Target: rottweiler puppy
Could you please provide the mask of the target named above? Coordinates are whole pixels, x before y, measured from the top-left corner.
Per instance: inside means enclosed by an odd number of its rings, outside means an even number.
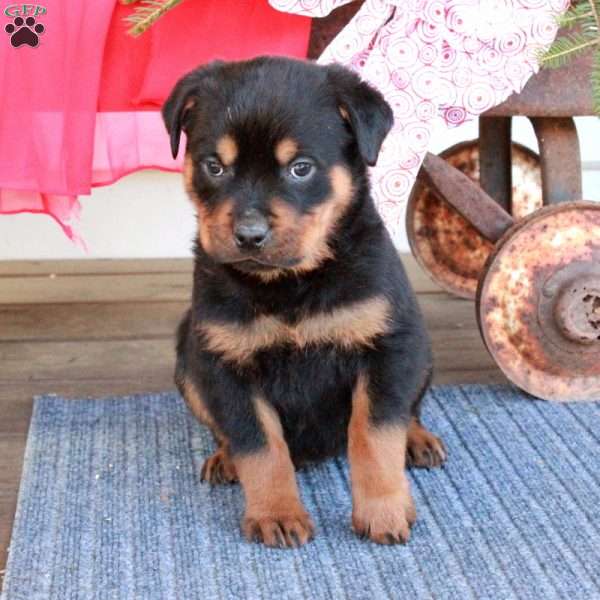
[[[282,58],[264,57],[244,62],[215,62],[189,73],[179,81],[162,109],[173,152],[177,156],[182,130],[187,136],[184,167],[184,182],[198,215],[192,302],[178,329],[175,383],[192,411],[213,433],[219,449],[205,462],[201,477],[212,484],[240,481],[247,501],[241,529],[248,539],[279,547],[298,547],[312,538],[315,528],[299,497],[294,469],[347,451],[350,466],[353,504],[352,525],[357,533],[381,544],[406,543],[416,515],[405,471],[406,466],[435,467],[447,456],[442,442],[419,423],[420,403],[431,377],[432,363],[430,345],[419,309],[394,246],[370,196],[367,166],[375,163],[381,145],[393,122],[392,111],[381,94],[344,68]]]

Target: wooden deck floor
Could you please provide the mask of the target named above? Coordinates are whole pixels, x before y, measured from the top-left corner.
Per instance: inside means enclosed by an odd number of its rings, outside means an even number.
[[[33,395],[54,392],[73,397],[85,395],[100,396],[172,389],[173,335],[176,324],[188,303],[191,280],[191,260],[177,260],[10,262],[0,263],[0,576],[4,568],[14,513]],[[481,382],[506,381],[483,347],[475,321],[473,303],[451,297],[437,289],[408,256],[405,262],[431,332],[435,355],[437,383]]]

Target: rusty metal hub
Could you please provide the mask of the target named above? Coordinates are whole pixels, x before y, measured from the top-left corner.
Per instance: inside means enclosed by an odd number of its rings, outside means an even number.
[[[424,178],[419,176],[408,203],[406,223],[411,251],[419,263],[435,282],[448,292],[464,298],[474,299],[479,278],[486,260],[494,246],[466,219],[451,205],[428,186]],[[536,154],[523,146],[512,143],[512,177],[513,183],[511,212],[516,218],[520,218],[542,206],[541,179],[539,160]],[[479,181],[479,145],[477,139],[455,145],[440,154],[448,163],[469,177],[477,185]]]
[[[600,204],[588,202],[575,202],[543,208],[512,227],[498,243],[488,262],[477,292],[477,314],[482,335],[488,349],[500,367],[511,381],[535,396],[546,399],[559,401],[600,399]]]
[[[580,344],[587,344],[600,343],[600,277],[587,276],[584,274],[569,281],[562,287],[556,298],[554,310],[554,321],[560,334],[570,341]],[[577,270],[590,272],[594,270],[594,265],[576,263]]]

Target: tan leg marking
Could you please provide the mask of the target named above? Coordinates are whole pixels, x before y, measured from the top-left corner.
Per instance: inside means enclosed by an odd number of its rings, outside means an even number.
[[[409,467],[415,467],[432,468],[440,466],[444,463],[447,457],[447,452],[444,444],[441,439],[436,436],[429,431],[413,416],[409,424],[407,435],[407,463]]]
[[[216,151],[219,158],[224,166],[231,166],[235,161],[238,155],[238,147],[234,138],[230,135],[226,134],[219,139],[216,144]]]
[[[277,414],[263,399],[257,399],[255,403],[257,414],[267,439],[267,447],[256,453],[246,455],[234,456],[233,461],[243,488],[246,500],[246,509],[242,524],[242,532],[249,541],[259,541],[271,547],[295,547],[303,545],[313,537],[314,526],[300,499],[293,466]]]
[[[288,164],[295,156],[298,150],[298,146],[297,142],[290,138],[284,138],[276,144],[274,152],[277,160],[280,165],[284,166]]]
[[[219,432],[216,424],[205,404],[197,388],[191,380],[186,377],[183,380],[182,387],[183,396],[188,406],[193,414],[200,422],[208,427],[219,440],[224,439],[223,435]]]
[[[372,346],[376,337],[384,334],[388,331],[391,318],[391,307],[389,301],[381,295],[341,307],[329,312],[318,313],[305,318],[295,325],[289,325],[272,316],[260,316],[248,324],[203,322],[197,326],[197,330],[204,338],[207,349],[220,354],[229,361],[241,364],[249,363],[255,353],[277,344],[292,344],[300,348],[313,344],[331,344],[347,349]]]
[[[366,376],[360,375],[353,394],[353,406],[349,429],[349,440],[348,451],[351,473],[353,505],[352,523],[357,535],[368,536],[372,541],[382,544],[406,543],[410,536],[410,529],[416,518],[416,513],[405,472],[406,428],[399,426],[386,426],[376,429],[370,421],[369,410],[368,382]]]
[[[201,481],[206,481],[211,484],[226,483],[231,483],[238,480],[235,468],[229,454],[229,444],[227,438],[218,427],[206,406],[196,386],[188,378],[184,378],[181,388],[183,393],[184,398],[190,410],[198,420],[210,429],[219,446],[215,452],[205,461],[201,471]]]

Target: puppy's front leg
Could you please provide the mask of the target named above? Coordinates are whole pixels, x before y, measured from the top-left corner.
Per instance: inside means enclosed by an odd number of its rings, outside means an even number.
[[[234,454],[233,458],[246,498],[246,508],[242,526],[243,534],[251,541],[263,541],[267,546],[286,547],[296,547],[304,544],[312,538],[315,528],[301,502],[295,477],[295,471],[277,413],[260,397],[255,397],[254,402],[255,412],[265,437],[264,444],[255,451]]]
[[[251,541],[258,541],[272,547],[293,547],[302,545],[313,537],[314,525],[301,502],[295,477],[295,471],[277,413],[248,380],[235,369],[209,353],[199,353],[194,357],[195,371],[191,376],[213,423],[213,428],[217,429],[222,442],[227,448],[228,457],[242,486],[246,501],[245,514],[242,521],[242,533]]]
[[[376,365],[359,374],[353,391],[351,420],[349,425],[348,452],[351,474],[353,506],[352,525],[358,535],[368,537],[375,542],[383,544],[405,543],[409,539],[410,529],[416,518],[416,513],[405,471],[405,461],[407,438],[407,429],[410,416],[411,396],[418,397],[417,373],[392,373],[396,365],[386,363],[387,356],[379,357]],[[398,379],[404,375],[409,379],[399,384]]]

